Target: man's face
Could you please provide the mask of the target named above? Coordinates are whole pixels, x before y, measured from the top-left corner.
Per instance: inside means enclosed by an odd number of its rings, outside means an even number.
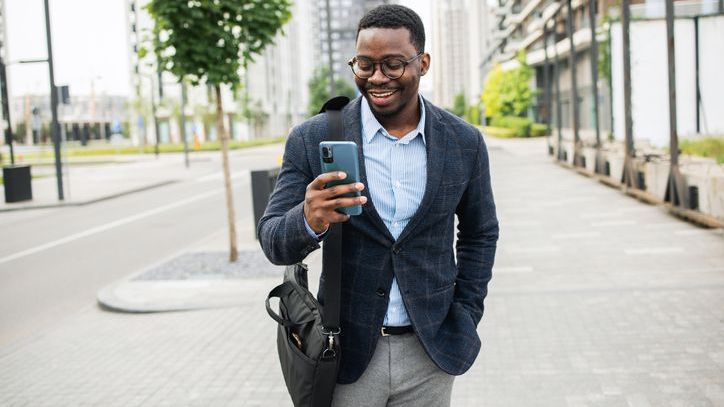
[[[392,117],[401,113],[406,114],[405,107],[415,106],[414,102],[417,97],[420,77],[426,73],[429,67],[429,55],[425,54],[406,65],[403,76],[393,80],[385,76],[378,64],[374,73],[370,78],[364,79],[354,77],[357,86],[361,93],[367,100],[373,112],[379,116]],[[380,61],[387,58],[398,58],[406,61],[419,54],[411,42],[409,31],[405,28],[368,28],[360,31],[358,35],[356,48],[358,57],[365,57],[375,61]]]

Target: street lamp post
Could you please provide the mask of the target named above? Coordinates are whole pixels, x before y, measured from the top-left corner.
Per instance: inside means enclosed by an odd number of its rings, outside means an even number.
[[[61,144],[58,119],[58,99],[57,90],[55,85],[53,61],[51,32],[50,27],[49,7],[48,0],[44,0],[47,48],[47,60],[49,69],[50,89],[50,105],[52,118],[51,125],[51,134],[54,146],[55,164],[57,182],[58,198],[61,202],[64,200],[63,184],[62,179],[61,148]]]
[[[12,129],[10,125],[9,104],[8,97],[7,84],[6,67],[1,54],[0,56],[0,96],[2,99],[2,111],[5,129],[4,130],[5,142],[8,144],[10,152],[11,165],[15,165]]]

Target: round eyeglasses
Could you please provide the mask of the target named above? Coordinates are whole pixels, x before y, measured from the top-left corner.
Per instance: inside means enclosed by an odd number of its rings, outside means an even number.
[[[376,70],[376,65],[379,65],[383,74],[388,78],[393,80],[402,77],[405,71],[406,66],[424,54],[424,52],[420,52],[415,56],[407,60],[405,60],[398,58],[386,58],[379,61],[375,61],[369,58],[360,56],[353,57],[348,63],[351,68],[354,75],[361,79],[367,79],[373,76]]]

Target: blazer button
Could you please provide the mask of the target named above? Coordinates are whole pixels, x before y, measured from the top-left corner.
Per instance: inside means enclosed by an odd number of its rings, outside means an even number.
[[[378,288],[376,292],[376,293],[379,297],[383,297],[385,296],[385,292],[382,288]]]
[[[402,249],[398,246],[394,246],[392,250],[394,254],[399,254],[401,250]]]

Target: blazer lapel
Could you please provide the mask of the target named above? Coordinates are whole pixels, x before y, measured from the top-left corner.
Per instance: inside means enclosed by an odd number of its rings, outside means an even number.
[[[343,112],[344,118],[345,138],[356,143],[358,147],[358,155],[360,174],[360,181],[366,186],[362,192],[363,196],[367,197],[367,203],[363,205],[363,211],[361,216],[367,217],[383,234],[386,239],[390,242],[394,242],[395,240],[385,225],[374,205],[369,192],[363,149],[364,145],[361,132],[362,127],[361,118],[361,95],[345,107]]]
[[[442,178],[446,156],[448,139],[445,133],[445,128],[441,122],[439,114],[431,108],[431,103],[424,99],[426,111],[425,136],[427,151],[426,155],[427,159],[427,177],[425,191],[422,200],[418,209],[413,217],[402,232],[397,240],[398,244],[408,237],[417,225],[423,220],[433,201],[437,194]]]

